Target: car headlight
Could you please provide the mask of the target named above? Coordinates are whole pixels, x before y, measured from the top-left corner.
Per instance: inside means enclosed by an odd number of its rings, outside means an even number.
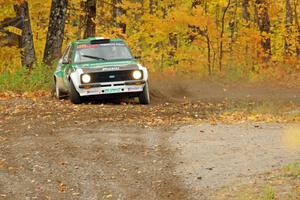
[[[89,83],[91,80],[91,76],[88,74],[84,74],[84,76],[83,74],[81,78],[83,83]]]
[[[133,75],[133,78],[137,80],[142,78],[142,72],[138,70],[137,70],[135,71],[134,71],[132,75]]]

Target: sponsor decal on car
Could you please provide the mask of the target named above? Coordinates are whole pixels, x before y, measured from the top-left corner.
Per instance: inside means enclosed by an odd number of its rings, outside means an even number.
[[[98,91],[96,90],[87,90],[86,93],[89,94],[94,93],[98,93]]]
[[[129,93],[131,91],[137,91],[142,89],[139,87],[130,87],[132,88],[128,88]]]
[[[121,68],[119,67],[109,67],[101,69],[104,71],[109,71],[118,70]]]
[[[96,48],[100,46],[100,44],[81,44],[83,45],[79,45],[78,44],[77,49],[83,49],[92,48]]]

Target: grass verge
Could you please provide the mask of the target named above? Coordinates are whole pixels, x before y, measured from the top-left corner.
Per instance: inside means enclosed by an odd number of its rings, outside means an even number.
[[[53,68],[46,66],[42,64],[35,64],[31,70],[29,70],[25,68],[20,68],[13,71],[7,70],[0,73],[0,92],[7,92],[9,91],[22,93],[25,92],[31,92],[41,90],[50,90],[53,83]]]
[[[242,186],[232,187],[220,190],[216,195],[215,199],[219,199],[248,200],[273,200],[277,199],[284,200],[293,200],[300,199],[300,162],[296,162],[284,167],[280,170],[263,175],[257,178],[258,179],[250,183]]]

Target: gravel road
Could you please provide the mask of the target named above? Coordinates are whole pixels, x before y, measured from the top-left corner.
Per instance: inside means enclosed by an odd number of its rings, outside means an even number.
[[[267,172],[299,159],[300,149],[292,149],[283,140],[285,132],[291,127],[300,128],[296,125],[268,124],[255,124],[247,123],[235,125],[211,125],[206,123],[179,127],[159,128],[144,127],[119,123],[108,123],[84,127],[78,125],[57,127],[53,133],[41,128],[33,134],[19,134],[20,129],[4,138],[0,144],[0,156],[1,160],[0,171],[0,194],[3,199],[156,199],[213,199],[215,191],[224,186],[247,181],[257,174]]]
[[[167,87],[152,90],[153,104],[149,106],[143,106],[128,102],[119,104],[92,102],[74,106],[67,100],[58,101],[50,97],[28,97],[16,96],[11,99],[0,99],[0,199],[11,200],[51,199],[56,200],[63,199],[88,200],[109,199],[120,200],[131,199],[144,200],[165,199],[178,200],[187,199],[216,199],[219,190],[224,187],[246,183],[254,177],[280,168],[288,163],[300,160],[299,143],[295,143],[294,136],[299,134],[300,128],[299,123],[280,123],[275,121],[283,119],[274,117],[267,112],[282,108],[286,116],[295,115],[299,110],[300,101],[299,88],[291,89],[268,87],[262,89],[237,86],[231,88],[227,86],[189,83],[185,85],[180,84],[160,84]],[[249,108],[266,114],[247,117]],[[273,123],[266,123],[270,118]],[[258,120],[262,122],[250,122]]]

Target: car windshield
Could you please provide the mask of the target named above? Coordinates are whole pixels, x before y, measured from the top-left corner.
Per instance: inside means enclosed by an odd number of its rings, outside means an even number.
[[[100,60],[100,61],[109,60],[131,59],[133,59],[131,53],[126,45],[121,43],[111,43],[107,44],[87,44],[79,45],[77,46],[74,61],[75,63],[79,63],[90,62]]]

